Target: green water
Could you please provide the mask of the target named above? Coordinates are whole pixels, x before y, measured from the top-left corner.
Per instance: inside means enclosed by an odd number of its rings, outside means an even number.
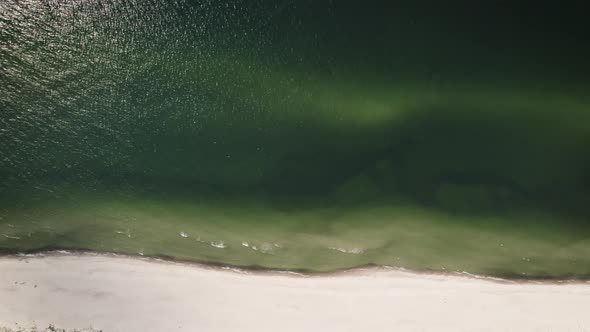
[[[590,48],[583,34],[584,17],[580,8],[512,5],[500,8],[470,5],[375,3],[362,5],[316,1],[257,2],[239,1],[33,1],[0,3],[0,251],[8,253],[61,249],[77,249],[116,252],[241,266],[309,271],[330,271],[364,265],[384,265],[436,271],[459,271],[518,278],[588,278],[590,274],[590,66]]]

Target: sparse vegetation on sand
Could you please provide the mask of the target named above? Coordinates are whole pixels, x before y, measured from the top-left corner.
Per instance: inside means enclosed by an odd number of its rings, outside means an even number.
[[[0,332],[102,332],[102,330],[97,330],[92,328],[76,329],[65,329],[59,328],[54,325],[50,324],[47,328],[40,328],[36,326],[30,327],[24,327],[17,325],[13,328],[5,327],[0,327]]]

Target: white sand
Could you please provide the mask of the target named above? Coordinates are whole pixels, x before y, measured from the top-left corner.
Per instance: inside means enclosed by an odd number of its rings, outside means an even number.
[[[106,255],[52,255],[45,257],[0,257],[0,327],[29,326],[35,323],[41,328],[52,324],[67,328],[84,328],[91,327],[109,331],[383,331],[590,331],[590,283],[562,284],[504,283],[458,276],[417,274],[393,270],[372,269],[327,276],[302,277],[273,273],[244,273],[184,264]]]

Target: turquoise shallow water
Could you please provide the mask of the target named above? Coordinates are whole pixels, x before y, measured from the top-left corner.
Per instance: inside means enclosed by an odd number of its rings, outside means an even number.
[[[589,48],[581,34],[583,23],[579,8],[510,5],[502,8],[462,5],[379,3],[365,5],[311,1],[284,2],[130,1],[79,1],[0,3],[0,248],[4,253],[64,248],[122,252],[235,265],[314,271],[328,271],[370,264],[402,266],[422,270],[455,270],[514,277],[587,278],[589,270],[590,145]]]

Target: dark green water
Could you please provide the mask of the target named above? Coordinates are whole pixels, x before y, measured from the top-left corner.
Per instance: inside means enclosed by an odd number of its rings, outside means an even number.
[[[371,264],[398,266],[421,270],[462,271],[511,277],[590,278],[590,52],[583,6],[515,5],[424,2],[337,3],[330,1],[226,1],[32,0],[0,2],[0,252],[31,252],[50,249],[82,249],[159,256],[213,263],[313,271],[326,271]]]

